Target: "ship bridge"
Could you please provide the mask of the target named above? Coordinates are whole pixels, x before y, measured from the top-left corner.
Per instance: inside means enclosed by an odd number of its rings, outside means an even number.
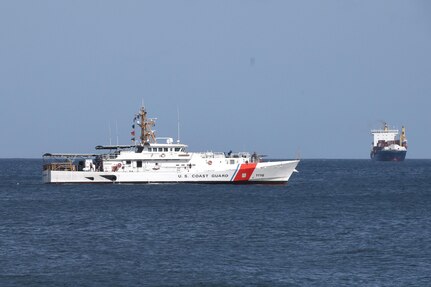
[[[399,140],[395,139],[399,133],[400,132],[396,129],[389,129],[387,123],[384,123],[384,128],[382,129],[377,129],[371,130],[371,134],[372,134],[374,138],[373,141],[373,146],[378,146],[379,142],[384,142],[388,144],[399,142],[399,145],[406,145],[407,139],[406,141],[405,133],[405,129],[403,125],[402,129],[402,132]]]
[[[379,141],[384,141],[386,142],[391,141],[395,141],[398,134],[399,133],[398,130],[391,130],[387,129],[381,130],[382,129],[378,130],[371,130],[371,135],[372,133],[374,137],[373,144],[375,147]]]

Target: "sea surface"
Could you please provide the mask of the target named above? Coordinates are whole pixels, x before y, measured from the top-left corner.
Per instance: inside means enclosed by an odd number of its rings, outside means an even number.
[[[431,160],[407,160],[403,162],[375,162],[368,160],[302,160],[288,185],[203,185],[199,184],[103,185],[42,185],[41,160],[3,159],[0,163],[0,286],[431,286]]]

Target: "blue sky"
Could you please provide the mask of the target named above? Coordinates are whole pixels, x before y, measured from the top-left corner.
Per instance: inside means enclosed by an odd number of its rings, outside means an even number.
[[[381,121],[388,121],[391,127],[406,126],[409,143],[408,158],[431,158],[430,142],[431,102],[431,1],[253,1],[41,1],[0,1],[0,157],[39,157],[46,152],[92,152],[95,145],[109,143],[109,126],[112,142],[129,143],[132,118],[143,100],[151,116],[157,117],[157,136],[177,136],[177,107],[180,111],[181,139],[193,151],[254,151],[274,157],[293,158],[299,153],[302,158],[368,158],[371,141],[370,129],[381,127]]]

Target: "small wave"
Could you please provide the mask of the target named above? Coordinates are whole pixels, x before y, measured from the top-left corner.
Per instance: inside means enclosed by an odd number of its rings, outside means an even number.
[[[378,251],[377,249],[371,248],[356,248],[352,249],[349,249],[340,251],[336,251],[330,254],[335,255],[343,254],[350,255],[367,253],[377,253]]]

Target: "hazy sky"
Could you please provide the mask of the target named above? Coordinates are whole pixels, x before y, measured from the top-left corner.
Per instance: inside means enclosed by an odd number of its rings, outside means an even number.
[[[111,126],[112,143],[116,143],[117,134],[121,144],[129,144],[132,120],[143,100],[151,116],[157,117],[157,136],[177,136],[177,107],[180,111],[181,141],[189,145],[189,151],[254,151],[274,157],[293,158],[299,153],[302,158],[368,158],[372,139],[370,129],[380,127],[383,120],[398,128],[405,124],[409,143],[408,158],[431,158],[431,1],[358,0],[320,1],[265,1],[249,0],[179,1],[12,1],[2,0],[0,6],[0,157],[39,157],[46,152],[93,152],[96,145],[109,143]]]

